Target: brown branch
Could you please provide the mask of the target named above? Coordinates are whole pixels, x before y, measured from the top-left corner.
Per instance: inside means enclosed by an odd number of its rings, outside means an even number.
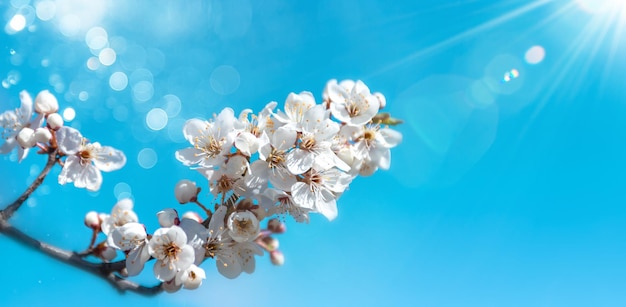
[[[153,296],[162,292],[161,283],[151,287],[142,286],[119,276],[115,274],[125,268],[125,261],[121,261],[109,263],[93,263],[85,260],[77,253],[68,251],[45,243],[33,238],[11,225],[5,220],[0,217],[0,232],[26,246],[34,249],[48,256],[104,279],[121,292],[130,291],[146,296]]]
[[[31,184],[22,194],[22,195],[6,208],[4,210],[0,210],[0,220],[8,221],[12,216],[21,206],[28,198],[41,184],[49,172],[57,161],[57,150],[55,149],[48,153],[48,159],[46,164],[44,168],[34,181]]]
[[[0,232],[20,243],[53,258],[104,279],[121,292],[130,291],[147,296],[153,296],[162,292],[161,283],[151,287],[142,286],[117,275],[115,273],[120,273],[126,266],[124,261],[120,261],[109,263],[94,263],[83,259],[84,255],[74,252],[68,251],[40,241],[26,234],[9,223],[8,221],[28,198],[42,183],[54,165],[59,161],[57,148],[48,151],[48,160],[43,170],[25,191],[12,203],[4,209],[0,211]]]

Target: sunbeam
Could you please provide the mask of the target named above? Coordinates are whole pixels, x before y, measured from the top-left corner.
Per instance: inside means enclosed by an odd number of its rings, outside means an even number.
[[[487,21],[444,40],[424,48],[413,53],[372,73],[371,75],[377,75],[407,63],[408,62],[429,54],[435,52],[440,51],[470,37],[474,36],[496,27],[502,24],[513,20],[545,5],[554,1],[555,0],[537,0],[532,2],[491,20]]]

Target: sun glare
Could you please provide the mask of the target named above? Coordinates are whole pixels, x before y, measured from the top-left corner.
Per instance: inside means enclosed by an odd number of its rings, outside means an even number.
[[[613,12],[617,10],[622,11],[622,12],[626,10],[626,0],[576,0],[581,8],[586,11],[590,13],[602,13]]]

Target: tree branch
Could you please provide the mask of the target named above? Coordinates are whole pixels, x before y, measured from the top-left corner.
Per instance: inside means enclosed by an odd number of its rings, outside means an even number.
[[[46,164],[44,168],[34,181],[31,184],[22,194],[22,195],[6,208],[0,211],[0,220],[8,221],[12,216],[28,198],[41,184],[49,172],[56,163],[57,161],[57,150],[55,149],[48,153],[48,159]]]
[[[121,272],[125,267],[125,261],[120,261],[109,263],[92,263],[82,258],[85,256],[75,252],[68,251],[40,241],[26,234],[9,223],[8,221],[28,198],[42,183],[54,165],[58,162],[56,147],[48,152],[48,160],[43,170],[25,191],[12,203],[4,209],[0,211],[0,232],[15,240],[19,243],[36,250],[46,255],[106,280],[121,292],[130,291],[147,296],[153,296],[162,292],[161,283],[151,287],[143,286],[123,278],[115,274],[115,272]]]
[[[0,232],[12,238],[18,242],[25,245],[53,258],[104,279],[107,281],[121,292],[130,291],[146,296],[153,296],[162,292],[161,283],[151,287],[142,286],[119,276],[114,273],[122,270],[125,266],[124,261],[120,261],[111,263],[104,263],[98,264],[87,261],[80,257],[79,254],[58,248],[33,238],[11,225],[5,220],[0,217]]]

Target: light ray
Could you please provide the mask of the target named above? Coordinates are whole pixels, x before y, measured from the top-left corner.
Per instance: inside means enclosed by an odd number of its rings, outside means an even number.
[[[541,7],[555,0],[535,0],[535,1],[514,10],[505,14],[485,22],[442,41],[422,49],[382,68],[377,71],[373,72],[370,76],[379,74],[385,72],[422,56],[441,50],[465,39],[481,33],[485,31],[496,27],[506,22],[512,21],[514,19]]]

